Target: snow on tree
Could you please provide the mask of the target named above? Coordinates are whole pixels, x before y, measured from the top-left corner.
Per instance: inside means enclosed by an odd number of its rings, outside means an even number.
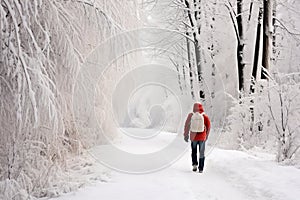
[[[239,100],[237,98],[235,106],[230,109],[230,114],[227,118],[226,123],[227,125],[223,137],[222,142],[225,147],[240,149],[244,150],[253,148],[254,147],[259,147],[276,154],[277,161],[280,162],[288,160],[293,160],[299,154],[300,142],[300,135],[298,134],[300,126],[298,118],[300,117],[299,107],[300,97],[299,74],[277,74],[274,78],[270,78],[269,83],[265,81],[261,81],[257,83],[256,90],[257,92],[249,96],[244,97]],[[249,111],[252,105],[254,109],[254,115]],[[235,140],[226,141],[226,137],[234,138]],[[254,125],[252,121],[254,116]]]
[[[0,110],[1,114],[0,123],[0,132],[1,136],[0,147],[0,199],[27,199],[33,197],[51,196],[69,190],[74,186],[66,184],[66,159],[70,153],[81,153],[81,140],[84,133],[76,131],[74,116],[72,109],[74,84],[77,75],[85,58],[97,45],[108,37],[122,30],[135,27],[137,23],[137,12],[131,13],[132,19],[136,18],[131,24],[122,17],[132,10],[136,10],[134,1],[118,1],[117,5],[108,1],[78,1],[26,0],[22,1],[8,0],[2,0],[0,7],[0,45],[1,49],[0,60]]]

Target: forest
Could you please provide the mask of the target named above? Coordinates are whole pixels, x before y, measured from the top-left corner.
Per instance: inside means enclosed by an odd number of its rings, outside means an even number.
[[[194,102],[201,102],[211,120],[212,128],[207,147],[207,151],[231,150],[248,153],[254,151],[274,155],[273,161],[278,166],[293,167],[298,170],[300,165],[300,13],[300,2],[295,0],[84,0],[0,0],[0,163],[0,200],[53,198],[97,182],[109,183],[114,169],[131,173],[146,173],[156,171],[170,165],[185,151],[186,146],[175,142],[182,141],[184,121]],[[123,137],[140,140],[142,147],[137,150],[134,142],[123,148]],[[137,167],[129,165],[131,157],[141,153],[146,157],[136,159]],[[165,134],[162,140],[153,140],[159,134]],[[159,145],[147,150],[142,149],[153,144]],[[161,161],[165,153],[171,156]],[[115,152],[114,148],[119,149],[122,153]]]

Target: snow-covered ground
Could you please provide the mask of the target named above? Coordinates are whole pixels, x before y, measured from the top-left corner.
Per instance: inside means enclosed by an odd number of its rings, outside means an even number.
[[[300,170],[294,167],[288,166],[281,166],[273,161],[273,155],[255,152],[248,153],[230,150],[225,150],[214,148],[207,156],[205,169],[203,174],[192,172],[191,168],[190,149],[185,150],[182,156],[170,166],[158,171],[150,173],[133,174],[114,171],[111,174],[111,180],[107,182],[100,182],[94,185],[82,188],[78,191],[66,194],[52,200],[93,200],[95,199],[132,200],[175,199],[182,200],[205,199],[236,200],[245,199],[295,200],[300,198]],[[118,142],[120,150],[132,153],[136,150],[140,153],[149,153],[153,150],[160,151],[159,146],[166,149],[166,144],[176,138],[176,134],[161,132],[148,141],[146,140],[135,140],[124,133]],[[150,134],[149,130],[145,131],[139,129],[129,132]],[[186,143],[177,142],[178,148],[188,147]],[[95,154],[102,148],[101,146],[91,151]]]

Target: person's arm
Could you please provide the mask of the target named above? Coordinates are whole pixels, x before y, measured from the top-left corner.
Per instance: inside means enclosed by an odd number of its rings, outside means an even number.
[[[204,122],[205,122],[206,132],[206,138],[208,138],[210,131],[211,125],[209,117],[207,115],[203,116],[205,117]]]
[[[191,112],[187,117],[186,122],[185,120],[184,132],[184,136],[185,140],[187,138],[189,138],[190,126],[190,125],[192,114]]]

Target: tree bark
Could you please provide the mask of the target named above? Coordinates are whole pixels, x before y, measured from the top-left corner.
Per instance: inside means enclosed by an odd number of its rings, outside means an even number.
[[[186,71],[185,67],[186,67],[184,63],[182,63],[182,67],[183,77],[184,91],[186,92],[184,92],[186,95],[187,87],[186,72],[185,69]]]
[[[200,88],[199,95],[200,99],[205,99],[205,96],[203,88],[202,66],[201,49],[200,44],[199,37],[201,33],[201,21],[200,23],[201,17],[201,0],[194,0],[194,4],[195,8],[194,15],[196,23],[194,27],[195,30],[193,34],[194,38],[195,51],[196,65],[197,69],[198,81]]]
[[[192,34],[194,41],[195,58],[196,62],[196,66],[198,77],[198,82],[200,85],[199,97],[203,99],[205,98],[204,92],[201,85],[202,83],[202,76],[201,57],[201,51],[199,38],[201,31],[201,0],[193,0],[193,4],[189,4],[191,3],[187,0],[184,1],[186,7],[189,21],[191,29],[192,29]],[[190,11],[193,10],[193,13]],[[190,8],[193,7],[193,9]]]
[[[244,60],[244,41],[243,36],[244,38],[243,29],[243,20],[242,16],[243,8],[243,0],[237,0],[237,16],[236,16],[238,31],[238,37],[237,54],[238,72],[238,76],[239,90],[240,92],[244,91],[244,69],[245,65]]]
[[[195,11],[194,12],[195,20],[197,23],[194,28],[196,29],[193,34],[194,38],[195,50],[196,62],[198,77],[198,81],[200,82],[202,81],[202,77],[201,60],[201,54],[199,38],[196,37],[199,36],[201,32],[200,19],[201,21],[201,0],[194,0]]]
[[[200,88],[199,95],[200,99],[205,99],[205,94],[203,88],[203,80],[202,73],[201,58],[202,60],[201,55],[201,51],[200,46],[198,40],[195,40],[195,51],[196,63],[197,69],[198,81]]]
[[[183,94],[183,88],[182,84],[180,71],[179,68],[179,64],[175,61],[170,58],[171,61],[176,69],[177,73],[177,79],[178,77],[177,81],[178,79],[179,91],[180,89],[182,96]]]
[[[264,6],[263,4],[264,9],[263,20],[263,49],[262,64],[263,68],[261,72],[261,79],[267,79],[266,71],[267,72],[268,72],[270,67],[270,53],[271,33],[270,35],[271,29],[270,30],[271,22],[272,16],[271,18],[272,13],[271,10],[272,12],[271,0],[264,0]]]
[[[211,97],[212,99],[215,98],[215,94],[216,80],[216,66],[214,62],[215,50],[214,38],[215,26],[215,20],[217,0],[214,0],[213,2],[212,15],[210,29],[211,27],[211,43],[210,50],[212,62],[212,73],[211,73],[213,85],[212,84],[213,89],[212,87]]]
[[[277,4],[276,0],[273,0],[272,17],[273,17],[272,22],[273,29],[272,40],[272,54],[273,52],[272,57],[273,63],[275,64],[277,59],[277,55],[276,55],[277,53],[276,44],[277,46],[276,42],[277,44],[276,37],[276,22],[277,8]]]
[[[258,21],[257,28],[256,39],[255,48],[254,57],[252,73],[252,79],[251,90],[250,88],[251,93],[254,93],[254,85],[257,78],[258,61],[259,59],[260,48],[261,30],[261,25],[263,13],[263,9],[261,6],[259,9]]]
[[[199,83],[203,82],[202,81],[202,76],[201,61],[201,55],[200,46],[198,40],[195,40],[195,51],[196,63],[198,78]]]
[[[186,40],[187,44],[187,48],[188,62],[189,72],[191,92],[192,99],[194,100],[195,98],[193,83],[193,73],[192,68],[191,53],[190,41],[189,41],[188,37],[186,38],[187,42]],[[187,36],[190,36],[188,35],[190,34],[186,33]]]
[[[248,22],[250,22],[252,15],[253,6],[254,0],[251,0],[249,11]]]

